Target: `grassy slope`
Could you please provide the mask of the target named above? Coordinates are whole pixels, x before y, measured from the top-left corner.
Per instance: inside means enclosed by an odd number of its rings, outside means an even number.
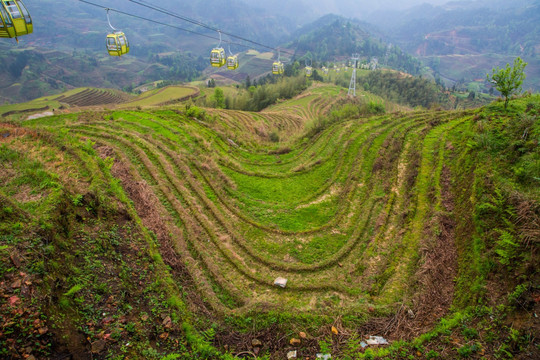
[[[140,106],[148,107],[160,105],[185,98],[198,93],[198,89],[194,87],[182,86],[168,86],[161,89],[156,89],[143,93],[137,98],[120,91],[111,89],[83,88],[77,88],[57,95],[42,97],[28,102],[17,104],[13,104],[0,106],[0,115],[14,113],[15,116],[11,115],[12,119],[24,118],[34,113],[41,113],[45,111],[51,111],[60,107],[67,108],[71,106],[93,106],[98,105],[110,107],[130,108]]]
[[[327,108],[331,87],[323,87],[257,114],[220,110],[205,112],[160,110],[70,114],[24,122],[25,129],[2,124],[1,165],[15,176],[0,177],[2,212],[0,255],[4,257],[2,270],[8,302],[2,304],[3,315],[11,311],[7,305],[15,295],[23,305],[53,295],[53,303],[35,308],[51,331],[39,335],[39,328],[25,327],[43,345],[52,338],[53,349],[35,347],[37,352],[90,351],[92,343],[103,341],[110,354],[160,359],[160,353],[207,354],[208,359],[217,357],[190,325],[205,330],[202,335],[233,352],[251,350],[251,338],[265,338],[263,351],[282,359],[290,348],[287,341],[301,330],[309,334],[298,350],[308,357],[321,350],[343,359],[380,357],[399,358],[514,357],[534,353],[534,295],[539,291],[535,270],[538,227],[538,207],[540,103],[538,96],[515,100],[507,113],[498,103],[476,111],[444,112],[419,111],[366,117],[347,117],[347,112],[336,113],[333,121],[304,135],[306,125]],[[383,335],[393,341],[389,348],[363,350],[358,344],[366,335]],[[39,293],[31,296],[7,285],[20,276],[22,266]],[[286,143],[271,143],[265,134],[278,127]],[[77,327],[90,342],[61,337]],[[278,275],[289,279],[286,290],[271,286]],[[14,253],[26,260],[17,268],[9,256]],[[125,289],[144,291],[138,296],[126,296]],[[8,352],[11,336],[0,335]],[[113,315],[110,321],[99,317],[101,312]],[[59,259],[65,259],[69,266],[59,266]],[[134,346],[120,346],[129,340]]]
[[[167,87],[160,89],[151,90],[147,92],[143,93],[137,98],[132,101],[123,104],[119,107],[151,106],[155,106],[175,100],[184,98],[191,95],[195,95],[197,91],[196,88],[180,86],[167,86]]]

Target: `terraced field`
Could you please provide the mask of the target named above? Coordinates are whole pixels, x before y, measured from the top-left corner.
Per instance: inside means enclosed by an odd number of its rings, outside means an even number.
[[[237,143],[245,144],[250,143],[253,147],[262,140],[269,141],[272,133],[277,134],[285,143],[301,134],[318,119],[328,116],[332,110],[339,106],[340,102],[346,102],[347,96],[346,90],[335,86],[316,83],[305,92],[290,100],[284,101],[269,107],[260,112],[254,113],[250,112],[220,109],[205,109],[210,114],[218,117],[220,121],[214,124],[214,129],[221,134],[226,134]],[[367,93],[359,95],[364,103],[371,102],[384,105],[389,112],[408,111],[411,109],[384,100],[372,94]]]
[[[500,326],[512,307],[479,305],[488,293],[493,304],[502,304],[513,296],[534,296],[534,285],[525,291],[511,280],[500,280],[508,264],[521,263],[512,270],[525,275],[534,267],[540,209],[537,204],[538,188],[530,184],[540,176],[537,160],[520,164],[522,184],[511,185],[505,165],[498,176],[493,164],[510,155],[493,146],[500,133],[487,133],[486,126],[498,127],[505,120],[520,139],[522,160],[540,158],[534,139],[523,141],[523,127],[513,128],[516,114],[525,114],[533,137],[540,134],[536,115],[540,108],[538,95],[515,101],[512,113],[502,111],[502,102],[485,109],[460,111],[412,111],[370,116],[338,119],[315,131],[305,128],[315,117],[325,116],[341,97],[340,89],[322,86],[258,113],[212,109],[198,112],[184,106],[141,111],[125,110],[65,114],[0,126],[0,158],[8,172],[0,173],[0,200],[6,202],[0,215],[8,218],[21,213],[43,214],[53,200],[60,206],[74,207],[73,223],[86,227],[77,239],[93,239],[90,233],[109,212],[119,212],[100,247],[110,257],[125,256],[132,266],[127,270],[115,259],[122,281],[139,281],[138,289],[149,304],[124,306],[116,319],[134,319],[131,328],[175,349],[178,343],[190,345],[181,358],[233,358],[215,351],[225,349],[240,358],[257,348],[255,339],[264,339],[264,350],[271,359],[283,359],[291,348],[312,359],[318,351],[331,351],[345,359],[381,358],[404,359],[412,357],[430,359],[440,352],[449,358],[462,357],[461,353],[495,356],[518,330],[522,348],[507,348],[510,355],[531,347],[531,311],[518,315],[524,324],[517,329]],[[102,325],[102,313],[113,312],[108,304],[125,291],[120,283],[112,297],[96,283],[95,288],[72,302],[79,314],[94,314],[83,323]],[[371,335],[384,335],[392,344],[375,350],[359,344]],[[99,342],[109,325],[82,327],[85,337]],[[84,261],[117,281],[108,260],[93,262],[84,254]],[[78,261],[85,252],[84,241],[68,261]],[[106,210],[95,210],[93,199],[111,204]],[[133,228],[117,227],[131,221],[140,225],[141,236]],[[41,232],[50,228],[48,216],[37,223]],[[279,130],[281,142],[271,141],[266,134]],[[71,294],[69,287],[59,290],[61,299]],[[67,279],[82,278],[80,271],[67,274]],[[150,313],[156,329],[144,325]],[[278,278],[286,279],[286,287],[275,286]],[[514,236],[511,246],[498,238]],[[116,338],[134,339],[134,335],[119,333]],[[17,165],[28,168],[15,177]],[[13,240],[8,239],[2,249],[11,249]],[[83,305],[94,300],[99,310]],[[16,155],[17,151],[34,160],[27,161]],[[521,245],[528,257],[519,257]],[[14,223],[15,233],[24,225]],[[300,344],[291,342],[300,335]]]
[[[119,91],[98,89],[92,88],[87,88],[72,94],[66,94],[56,97],[55,100],[61,103],[67,104],[71,106],[77,106],[81,107],[86,106],[105,105],[112,104],[119,104],[127,101],[131,98],[126,94]]]
[[[211,127],[172,111],[136,112],[113,112],[104,119],[82,120],[77,117],[59,117],[34,122],[35,126],[66,131],[75,136],[92,140],[129,170],[128,182],[147,184],[155,201],[153,208],[146,210],[167,216],[178,256],[184,258],[201,292],[216,311],[226,313],[233,310],[237,313],[265,306],[278,306],[284,309],[328,313],[328,307],[352,312],[365,311],[371,306],[390,307],[409,293],[410,276],[418,267],[416,254],[425,241],[422,235],[429,215],[441,208],[440,182],[446,132],[468,121],[467,113],[439,113],[419,112],[344,121],[330,127],[314,138],[296,142],[295,146],[279,155],[233,145]],[[234,133],[252,133],[250,119],[238,112],[221,118]],[[272,285],[277,277],[288,278],[287,288],[282,289]],[[308,103],[302,116],[309,116],[317,104]],[[266,112],[265,121],[280,121],[278,116]],[[288,124],[300,128],[302,122]]]

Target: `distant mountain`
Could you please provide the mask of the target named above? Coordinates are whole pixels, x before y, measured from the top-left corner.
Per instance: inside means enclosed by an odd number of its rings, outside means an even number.
[[[327,15],[301,28],[292,35],[292,39],[287,47],[295,49],[301,57],[309,52],[314,60],[321,62],[333,61],[337,59],[349,59],[353,53],[358,53],[362,60],[369,62],[374,59],[380,64],[384,65],[413,74],[418,74],[421,66],[420,62],[411,56],[406,54],[398,48],[382,41],[378,33],[373,34],[371,30],[372,26],[358,20],[346,19],[336,15]]]
[[[463,55],[472,54],[495,53],[502,55],[531,56],[540,56],[540,2],[531,0],[501,1],[460,1],[450,2],[442,6],[422,5],[403,12],[383,11],[373,13],[370,22],[375,23],[391,37],[407,50],[412,53],[423,56],[459,54]]]
[[[518,0],[512,1],[490,0],[478,1],[453,1],[440,6],[425,4],[402,11],[377,11],[371,15],[369,21],[374,24],[390,38],[409,53],[416,56],[433,69],[434,76],[442,78],[447,85],[458,84],[469,90],[488,91],[485,76],[494,67],[511,63],[515,57],[520,56],[527,62],[525,88],[540,90],[540,0]]]

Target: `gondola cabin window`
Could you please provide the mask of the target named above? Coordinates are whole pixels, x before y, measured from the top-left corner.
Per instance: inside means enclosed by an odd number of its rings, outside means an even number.
[[[4,28],[6,26],[10,27],[8,26],[12,25],[10,18],[8,14],[2,4],[0,2],[0,15],[3,21],[0,22],[0,28]]]
[[[25,20],[27,24],[30,24],[32,22],[29,14],[23,3],[19,2],[19,6]]]
[[[118,45],[117,47],[116,39],[114,37],[110,37],[108,38],[107,39],[107,46],[108,50],[114,50],[114,51],[118,50]]]
[[[12,22],[10,17],[6,10],[0,2],[0,14],[3,20],[0,25],[4,26],[4,22],[7,27],[8,27],[12,26]]]
[[[6,1],[5,3],[8,11],[9,11],[13,19],[16,19],[21,18],[21,14],[18,7],[15,2],[16,1]]]

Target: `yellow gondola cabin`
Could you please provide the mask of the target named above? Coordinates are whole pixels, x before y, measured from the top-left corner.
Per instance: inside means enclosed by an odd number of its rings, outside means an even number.
[[[214,48],[211,52],[210,60],[212,68],[213,67],[221,67],[225,65],[227,60],[224,49],[222,48]]]
[[[108,34],[106,40],[106,44],[109,55],[114,56],[121,56],[127,54],[129,51],[129,44],[127,38],[123,32],[119,31],[115,31],[114,33]]]
[[[239,65],[238,61],[238,57],[236,55],[232,55],[227,58],[227,67],[229,70],[233,70],[237,69]]]
[[[9,38],[16,38],[20,36],[29,34],[33,32],[33,25],[31,17],[23,2],[19,0],[0,0],[0,16],[1,20],[0,25],[0,37]]]
[[[282,62],[280,61],[276,61],[278,62],[274,62],[272,68],[272,73],[275,75],[280,75],[284,73],[284,66]]]

